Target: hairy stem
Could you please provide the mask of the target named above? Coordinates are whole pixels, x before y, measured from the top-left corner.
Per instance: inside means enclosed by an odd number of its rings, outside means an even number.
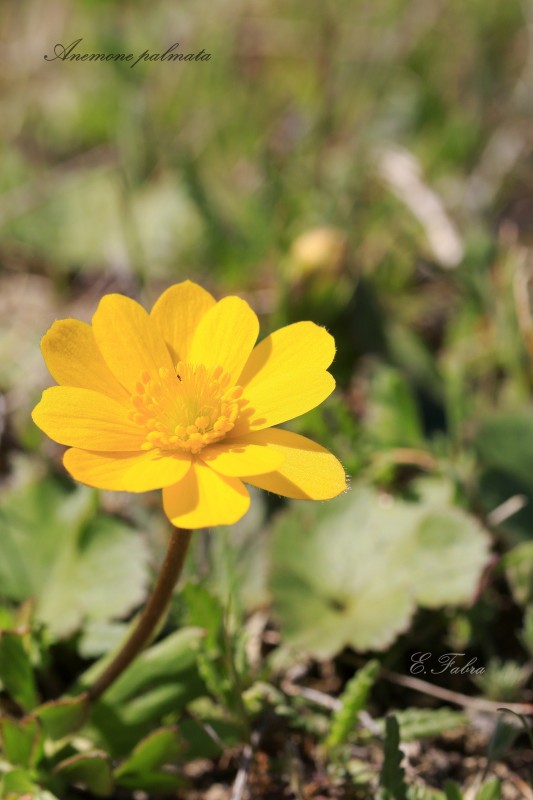
[[[182,570],[191,537],[191,530],[173,529],[169,542],[165,558],[152,593],[135,627],[126,641],[113,659],[87,691],[90,702],[99,698],[133,661],[144,648],[152,636],[167,608],[174,588]]]

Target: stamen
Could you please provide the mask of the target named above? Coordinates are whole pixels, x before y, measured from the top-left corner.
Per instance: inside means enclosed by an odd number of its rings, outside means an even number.
[[[231,430],[245,402],[242,398],[242,387],[231,385],[229,376],[220,365],[210,369],[204,365],[179,362],[173,371],[161,367],[154,375],[144,371],[131,397],[132,407],[128,417],[145,429],[145,441],[141,446],[144,451],[156,448],[167,451],[184,451],[196,454],[207,445],[220,440]]]

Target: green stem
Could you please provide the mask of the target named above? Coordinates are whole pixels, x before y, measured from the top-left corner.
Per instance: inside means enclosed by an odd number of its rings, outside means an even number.
[[[191,538],[191,530],[174,529],[170,538],[165,558],[153,591],[131,634],[113,659],[89,689],[87,693],[90,701],[96,701],[124,671],[144,648],[150,640],[168,606],[174,588],[181,573]]]

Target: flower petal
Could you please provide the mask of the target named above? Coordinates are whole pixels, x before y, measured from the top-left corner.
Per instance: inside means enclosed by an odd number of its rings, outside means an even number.
[[[171,352],[174,362],[189,360],[189,350],[194,332],[200,321],[207,311],[215,305],[215,299],[199,285],[187,280],[168,288],[158,299],[152,309],[151,316],[158,327]]]
[[[193,363],[201,363],[208,367],[221,366],[232,378],[235,384],[252,350],[259,332],[259,324],[256,314],[244,300],[235,296],[229,296],[221,300],[202,317],[194,334],[188,359]]]
[[[282,328],[265,338],[253,351],[237,382],[244,387],[243,397],[249,402],[238,419],[231,435],[238,436],[249,431],[263,429],[294,418],[317,406],[329,396],[335,387],[335,380],[325,369],[333,360],[335,349],[333,337],[323,328],[311,322],[300,322]]]
[[[243,475],[254,475],[271,472],[281,466],[284,460],[284,456],[281,452],[261,443],[254,443],[244,440],[234,440],[206,447],[200,454],[200,458],[211,468],[224,475],[234,477],[239,477]]]
[[[249,440],[267,445],[281,452],[285,457],[283,464],[271,473],[257,476],[242,477],[244,481],[273,493],[297,499],[324,500],[334,498],[346,489],[346,479],[343,467],[333,454],[319,445],[303,436],[277,428],[259,431],[249,436]]]
[[[191,467],[191,457],[185,454],[163,455],[157,451],[132,453],[116,452],[94,452],[72,448],[65,452],[63,460],[64,466],[74,479],[93,487],[108,490],[134,492],[143,492],[161,488],[175,483],[183,478]]]
[[[127,406],[120,404],[108,396],[91,390],[74,387],[56,386],[44,391],[41,400],[32,412],[32,417],[36,425],[50,437],[61,444],[97,451],[140,451],[145,437],[143,429],[127,418]]]
[[[129,392],[133,391],[143,372],[156,376],[160,367],[172,370],[174,366],[168,349],[156,325],[142,306],[130,298],[117,294],[111,294],[103,297],[93,317],[93,331],[98,346],[108,366],[116,377]]]
[[[45,362],[53,378],[61,385],[89,389],[100,392],[120,401],[128,401],[128,394],[111,372],[98,348],[90,325],[75,319],[66,319],[54,322],[41,341],[41,348]]]
[[[196,460],[187,474],[179,483],[163,489],[163,502],[165,513],[175,527],[195,529],[219,525],[233,524],[247,512],[250,502],[248,491],[239,479],[226,477],[218,474],[200,461]]]

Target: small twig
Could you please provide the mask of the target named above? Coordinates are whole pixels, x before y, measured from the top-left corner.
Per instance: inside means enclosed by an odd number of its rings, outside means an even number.
[[[232,788],[232,792],[230,800],[242,800],[246,788],[253,759],[254,752],[258,745],[261,737],[261,731],[256,730],[252,732],[250,741],[243,749],[240,766],[238,771]]]
[[[479,213],[491,205],[505,179],[528,150],[528,136],[533,80],[533,16],[531,3],[524,0],[520,3],[524,19],[522,28],[527,35],[527,50],[522,69],[514,88],[510,93],[506,113],[502,115],[504,122],[494,130],[482,152],[477,165],[467,181],[465,196],[468,207]]]
[[[441,687],[411,676],[401,675],[382,668],[380,675],[390,682],[436,698],[464,707],[495,714],[501,711],[502,703],[477,697],[473,697]],[[533,714],[533,704],[521,703],[507,703],[504,708],[519,714]]]
[[[332,711],[339,710],[342,704],[339,700],[323,692],[308,687],[297,685],[285,680],[281,685],[282,690],[288,695],[293,696],[301,696],[322,707]]]
[[[487,515],[487,521],[490,526],[495,527],[499,525],[510,517],[517,513],[528,504],[528,498],[524,495],[514,495],[495,508]]]
[[[297,748],[293,741],[289,739],[286,744],[286,748],[289,759],[289,784],[291,792],[292,792],[297,800],[305,800],[303,790],[303,769],[301,760]]]
[[[405,206],[418,221],[424,230],[428,246],[435,260],[445,269],[454,269],[464,258],[464,245],[458,229],[448,214],[440,197],[424,178],[422,166],[414,154],[400,147],[387,147],[376,154],[376,165],[378,173],[392,192]]]
[[[209,723],[202,719],[194,712],[187,708],[184,713],[188,717],[194,721],[200,728],[202,728],[212,741],[220,748],[221,752],[225,752],[227,748],[226,744],[219,736],[215,729]]]
[[[362,709],[362,710],[358,712],[358,718],[362,725],[374,735],[381,737],[383,736],[383,730],[380,726],[374,719],[366,710]]]
[[[382,668],[380,676],[391,682],[430,696],[464,707],[492,713],[499,713],[502,708],[502,703],[477,697],[473,697],[431,684],[415,677],[402,675]],[[312,688],[296,685],[284,680],[281,687],[286,694],[294,696],[301,696],[329,710],[335,711],[341,707],[341,702],[336,698]],[[505,708],[515,713],[528,715],[533,714],[533,704],[523,703],[507,703]],[[369,720],[360,714],[361,721],[371,730],[372,727]]]
[[[253,750],[251,744],[245,745],[242,755],[241,763],[232,788],[231,800],[242,800],[245,791],[252,762],[253,754]]]
[[[258,610],[252,614],[246,624],[246,631],[248,635],[245,646],[247,659],[252,669],[259,671],[262,661],[262,648],[265,629],[269,621],[269,616],[265,610]]]
[[[518,790],[522,792],[523,800],[533,800],[533,790],[517,775],[513,773],[506,774],[506,779],[512,783]]]
[[[282,690],[288,695],[293,696],[300,696],[322,707],[332,711],[337,711],[343,706],[340,700],[318,690],[308,687],[297,685],[287,680],[285,680],[281,685]],[[358,718],[362,725],[375,735],[382,735],[382,730],[365,710],[361,710],[358,714]]]

